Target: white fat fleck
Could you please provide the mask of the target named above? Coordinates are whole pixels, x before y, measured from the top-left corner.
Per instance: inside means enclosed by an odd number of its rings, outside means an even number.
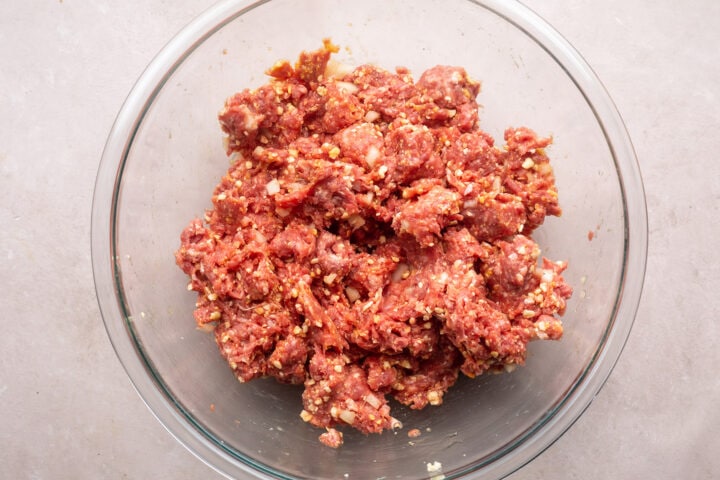
[[[428,473],[432,475],[430,480],[441,480],[445,479],[445,475],[441,472],[442,468],[442,464],[438,461],[434,461],[426,464],[427,469]]]

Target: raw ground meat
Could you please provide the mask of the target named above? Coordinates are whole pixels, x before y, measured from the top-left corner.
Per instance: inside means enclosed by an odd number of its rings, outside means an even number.
[[[438,404],[461,372],[469,377],[511,369],[525,362],[527,343],[534,339],[559,339],[562,333],[561,315],[572,292],[561,275],[567,264],[543,259],[531,235],[547,215],[561,215],[554,178],[545,149],[552,141],[526,128],[508,128],[502,147],[478,127],[477,96],[481,87],[461,67],[437,66],[425,71],[416,83],[404,67],[391,72],[369,64],[350,69],[327,63],[337,48],[327,40],[321,50],[302,53],[295,66],[283,60],[269,69],[270,83],[229,97],[218,118],[227,138],[227,152],[235,161],[213,192],[213,208],[183,231],[176,259],[198,296],[194,315],[198,326],[213,330],[221,352],[241,382],[268,375],[286,383],[304,385],[302,419],[325,430],[319,440],[335,448],[344,440],[336,426],[348,425],[369,434],[398,426],[390,412],[388,397],[415,409]]]

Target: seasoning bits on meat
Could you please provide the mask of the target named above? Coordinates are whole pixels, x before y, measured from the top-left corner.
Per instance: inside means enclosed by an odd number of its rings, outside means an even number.
[[[572,291],[561,275],[567,264],[544,259],[531,235],[547,215],[561,215],[554,178],[545,149],[552,142],[523,127],[507,129],[502,147],[479,127],[477,96],[481,87],[461,67],[435,66],[421,74],[417,82],[404,67],[391,72],[370,64],[352,68],[330,60],[337,49],[328,39],[320,50],[302,53],[295,64],[280,60],[268,70],[269,82],[254,90],[244,90],[228,98],[218,117],[233,163],[212,194],[213,208],[183,231],[176,259],[198,296],[194,316],[198,326],[214,333],[219,349],[241,383],[266,375],[286,383],[304,385],[302,420],[324,429],[319,441],[336,448],[344,441],[338,426],[349,426],[369,434],[400,427],[387,402],[391,397],[415,410],[440,403],[461,372],[468,376],[511,370],[525,361],[527,343],[534,339],[560,339],[562,332],[561,316]]]

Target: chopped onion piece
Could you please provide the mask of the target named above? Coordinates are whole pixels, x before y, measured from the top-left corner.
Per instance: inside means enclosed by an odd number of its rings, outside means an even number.
[[[346,423],[350,425],[354,424],[355,416],[355,412],[354,412],[347,410],[341,410],[339,414],[339,418]]]
[[[369,110],[366,114],[364,118],[366,122],[370,123],[374,122],[380,118],[380,113],[376,111],[372,110]]]
[[[365,219],[361,216],[357,214],[354,214],[349,217],[347,221],[353,229],[357,229],[365,225],[366,223]]]
[[[372,168],[375,164],[375,163],[380,156],[380,151],[376,146],[372,145],[371,145],[368,150],[368,151],[365,156],[365,159],[368,165]]]
[[[280,185],[277,179],[272,179],[271,181],[266,184],[266,190],[269,195],[274,195],[280,192]]]
[[[381,404],[380,400],[374,395],[373,394],[369,394],[364,397],[364,400],[375,409],[379,408]]]
[[[399,420],[393,417],[391,417],[391,429],[401,429],[403,426],[402,422]]]
[[[328,60],[324,73],[325,78],[332,79],[338,79],[343,78],[354,71],[355,67],[351,65],[333,60]]]
[[[336,84],[339,89],[344,91],[350,94],[352,94],[356,93],[359,89],[355,84],[349,82],[337,81]]]

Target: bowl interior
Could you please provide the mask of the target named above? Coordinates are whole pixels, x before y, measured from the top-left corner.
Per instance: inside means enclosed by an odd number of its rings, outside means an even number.
[[[584,406],[567,406],[601,352],[617,307],[625,264],[626,212],[616,160],[595,111],[563,66],[538,42],[500,14],[473,1],[365,1],[361,2],[272,0],[246,9],[186,52],[142,110],[118,172],[112,237],[116,279],[126,333],[152,381],[149,387],[165,396],[179,423],[167,427],[181,438],[190,432],[215,451],[216,459],[205,459],[227,474],[238,474],[250,465],[276,476],[306,478],[427,478],[427,462],[439,461],[447,478],[491,464],[543,431],[543,425],[556,415],[577,416]],[[511,373],[462,380],[447,394],[444,405],[413,412],[394,404],[394,414],[406,425],[403,430],[365,437],[346,430],[346,445],[336,450],[318,446],[318,430],[300,420],[300,389],[262,380],[240,385],[220,356],[211,335],[196,330],[192,314],[196,295],[186,291],[187,278],[173,263],[181,229],[210,206],[211,190],[228,167],[216,115],[228,95],[245,88],[265,83],[264,70],[280,58],[295,59],[300,50],[318,49],[324,36],[342,47],[335,59],[351,64],[374,63],[389,69],[401,65],[410,68],[417,79],[423,70],[437,64],[462,65],[481,83],[481,126],[501,143],[505,127],[525,125],[555,138],[549,152],[557,178],[563,217],[549,218],[535,236],[547,257],[570,262],[565,277],[576,290],[564,316],[565,336],[561,341],[531,344],[527,365]],[[412,440],[406,435],[410,428],[419,428],[423,435]],[[538,444],[535,454],[555,439],[549,437]]]

